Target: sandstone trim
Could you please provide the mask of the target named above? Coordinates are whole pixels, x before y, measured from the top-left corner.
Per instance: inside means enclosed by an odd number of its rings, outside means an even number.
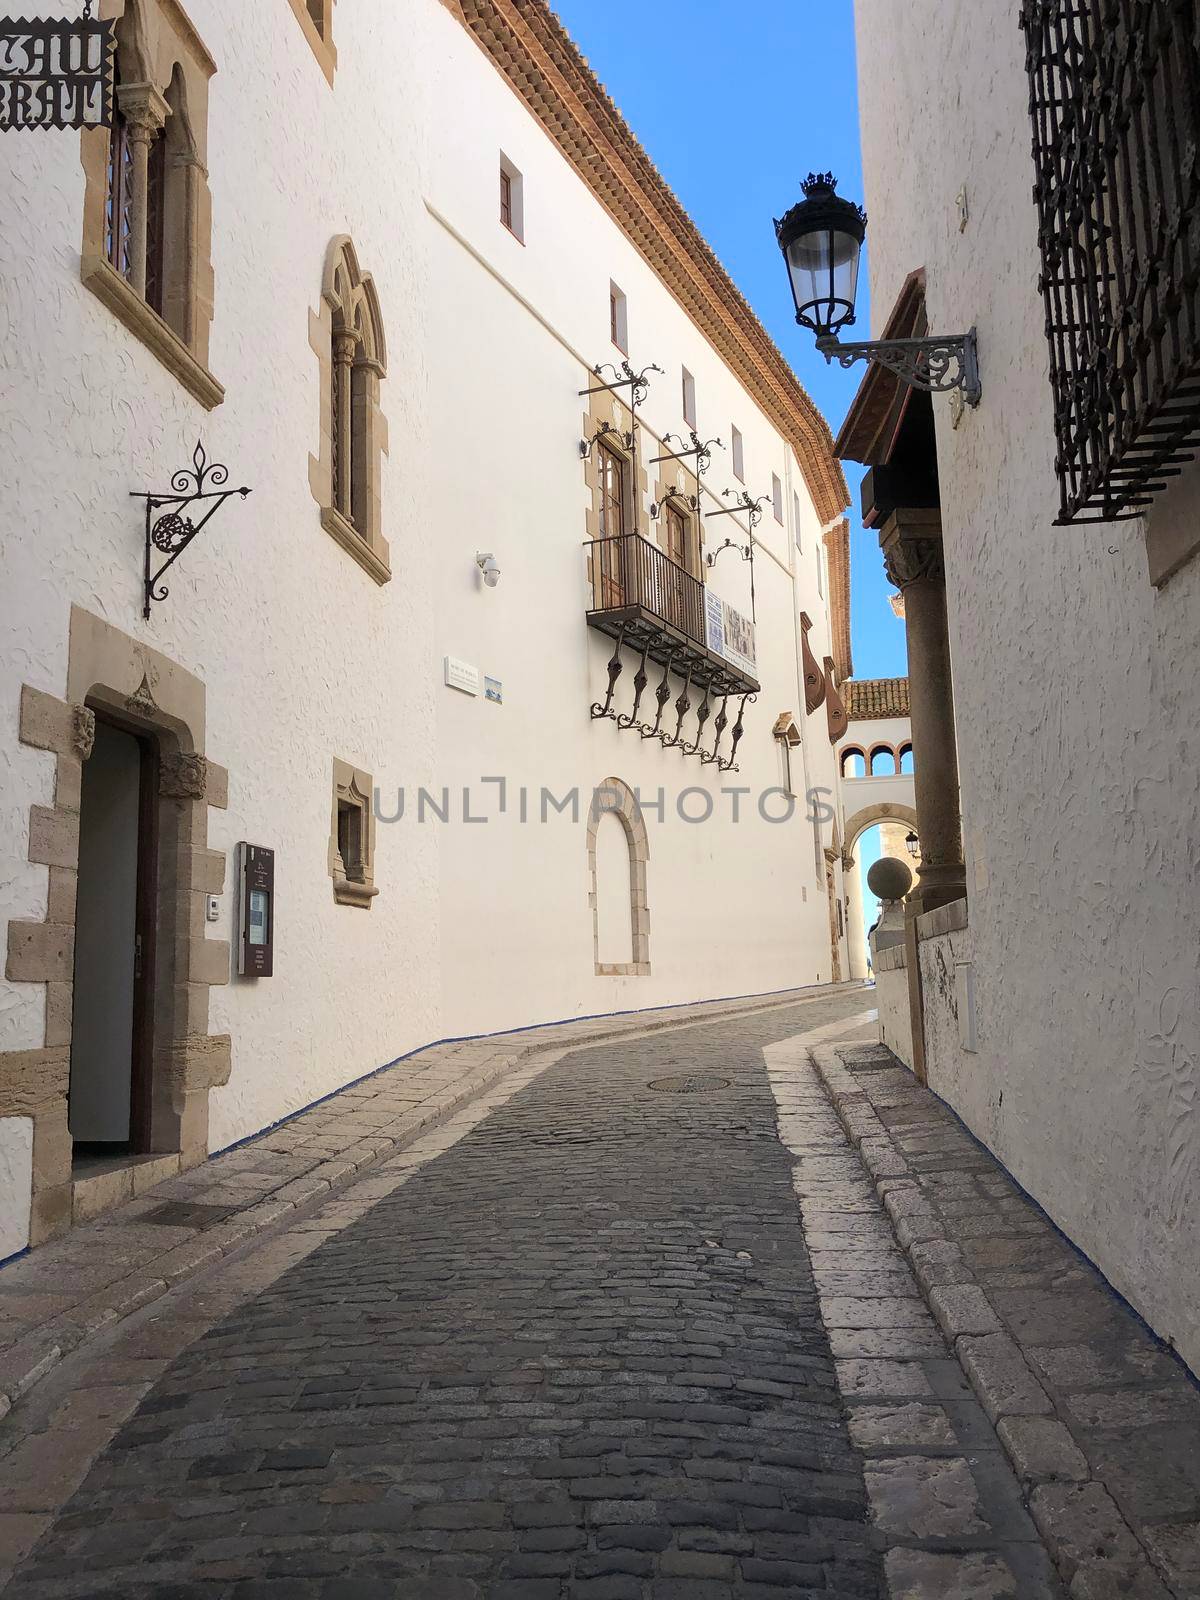
[[[158,860],[160,937],[153,1004],[155,1021],[150,1140],[156,1153],[177,1155],[181,1166],[194,1165],[208,1154],[208,1091],[229,1078],[231,1044],[227,1036],[208,1036],[208,988],[229,981],[230,944],[205,938],[204,897],[224,887],[224,856],[207,848],[207,808],[228,803],[228,773],[205,757],[205,692],[203,683],[173,661],[76,606],[71,610],[66,697],[61,699],[29,684],[21,687],[18,736],[23,744],[56,757],[55,804],[30,806],[27,860],[47,868],[46,914],[41,922],[15,920],[8,922],[6,972],[9,981],[41,984],[45,991],[43,1047],[33,1050],[0,1052],[0,1116],[31,1116],[35,1125],[30,1243],[39,1244],[87,1215],[95,1197],[75,1194],[68,1106],[82,769],[93,748],[97,712],[106,713],[156,745],[159,757]]]

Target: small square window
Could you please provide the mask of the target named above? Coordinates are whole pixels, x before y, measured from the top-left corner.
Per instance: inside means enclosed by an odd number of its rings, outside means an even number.
[[[781,481],[777,475],[772,474],[772,503],[775,520],[781,525],[784,523],[783,488]]]
[[[367,909],[378,892],[374,882],[374,819],[372,809],[372,781],[369,775],[336,758],[333,763],[334,786],[332,827],[328,857],[329,874],[333,881],[334,898],[337,903]]]
[[[628,336],[628,321],[627,300],[623,291],[614,283],[610,282],[610,333],[613,344],[624,354],[628,354],[629,343]]]
[[[743,437],[738,427],[732,426],[731,431],[731,451],[733,472],[738,481],[745,483],[744,453]]]
[[[798,551],[802,551],[801,510],[799,492],[793,491],[793,514],[795,547]]]
[[[513,163],[502,153],[500,158],[499,181],[500,221],[519,241],[524,242],[523,189],[523,176]]]
[[[682,405],[684,421],[692,429],[697,428],[696,403],[696,388],[694,376],[684,367],[682,371]]]

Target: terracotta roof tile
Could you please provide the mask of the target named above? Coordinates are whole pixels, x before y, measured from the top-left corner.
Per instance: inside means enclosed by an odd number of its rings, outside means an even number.
[[[843,685],[844,697],[850,721],[906,717],[910,716],[909,701],[909,681],[907,677],[868,680],[850,680]]]

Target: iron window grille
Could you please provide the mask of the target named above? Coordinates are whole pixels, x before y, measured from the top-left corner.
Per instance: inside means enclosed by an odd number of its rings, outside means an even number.
[[[1200,13],[1193,0],[1026,0],[1020,16],[1026,39],[1041,261],[1061,496],[1058,524],[1126,519],[1139,516],[1200,444]]]

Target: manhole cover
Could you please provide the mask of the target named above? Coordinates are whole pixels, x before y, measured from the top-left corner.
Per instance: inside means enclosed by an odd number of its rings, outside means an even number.
[[[167,1201],[147,1213],[141,1220],[146,1223],[165,1226],[202,1228],[229,1215],[230,1207],[177,1201]]]
[[[664,1077],[650,1081],[648,1085],[652,1090],[665,1093],[688,1094],[716,1091],[729,1087],[731,1080],[722,1077],[694,1074],[683,1074]]]

